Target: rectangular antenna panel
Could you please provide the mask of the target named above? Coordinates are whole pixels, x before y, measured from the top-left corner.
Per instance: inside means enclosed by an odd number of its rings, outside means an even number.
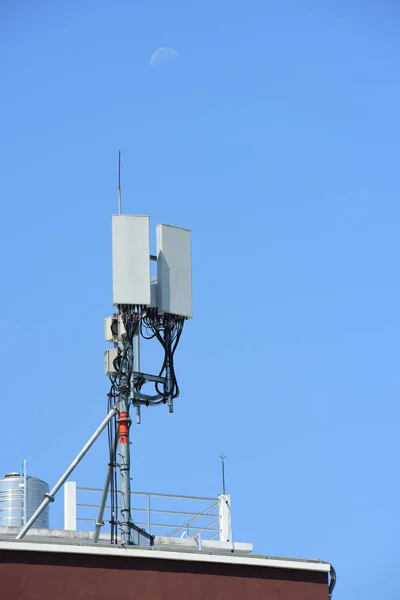
[[[150,250],[149,217],[145,216],[125,215],[112,215],[112,259],[113,281],[113,304],[144,305],[150,305]]]
[[[158,307],[161,312],[192,318],[192,285],[191,262],[191,234],[190,230],[162,224],[157,226],[157,271]]]

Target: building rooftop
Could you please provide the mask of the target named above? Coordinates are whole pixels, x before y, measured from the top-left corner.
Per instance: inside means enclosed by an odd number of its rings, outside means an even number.
[[[231,501],[229,494],[222,494],[215,498],[197,497],[136,492],[132,494],[132,512],[135,524],[132,537],[134,545],[125,546],[121,544],[121,537],[111,533],[110,524],[111,516],[110,507],[106,505],[100,533],[96,539],[95,531],[99,521],[99,502],[102,490],[77,487],[75,481],[64,484],[64,529],[31,527],[22,539],[17,539],[22,527],[0,526],[0,551],[8,562],[26,564],[52,564],[61,566],[69,559],[75,565],[84,567],[93,563],[94,556],[111,569],[118,569],[118,559],[132,560],[132,569],[150,568],[155,571],[168,569],[180,571],[190,569],[222,570],[228,569],[225,574],[242,573],[244,577],[261,577],[280,580],[322,584],[325,578],[331,596],[335,581],[335,571],[330,563],[320,560],[288,558],[252,554],[254,546],[248,542],[237,542],[232,539]]]

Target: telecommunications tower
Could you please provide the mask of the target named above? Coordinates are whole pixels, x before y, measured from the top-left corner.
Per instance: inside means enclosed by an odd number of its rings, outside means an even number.
[[[191,234],[189,230],[162,224],[156,227],[157,255],[150,254],[150,217],[115,213],[112,218],[113,304],[117,311],[105,320],[105,337],[114,347],[105,351],[105,374],[110,378],[111,386],[108,396],[110,407],[117,403],[119,407],[115,425],[109,424],[110,462],[105,484],[105,496],[113,479],[113,470],[119,466],[121,503],[119,523],[123,544],[130,544],[133,525],[130,510],[130,407],[136,410],[136,421],[140,424],[142,407],[166,405],[172,414],[174,401],[180,394],[174,366],[174,354],[181,336],[185,320],[192,318],[191,265]],[[163,350],[163,362],[157,374],[143,373],[140,368],[140,350],[141,340],[148,342],[153,339],[160,343]],[[150,261],[156,261],[157,275],[151,278]],[[98,536],[102,522],[101,517],[96,524],[96,536]]]
[[[107,500],[111,496],[111,543],[133,544],[132,531],[141,531],[133,522],[131,515],[130,466],[130,444],[131,408],[136,412],[136,423],[140,424],[142,407],[166,406],[172,414],[175,400],[180,394],[174,366],[174,355],[180,339],[185,321],[192,317],[191,231],[187,229],[161,224],[156,227],[156,254],[150,253],[150,216],[140,216],[121,213],[120,184],[118,190],[118,214],[112,215],[112,272],[114,313],[105,320],[105,340],[114,346],[105,351],[105,373],[111,384],[108,396],[108,414],[65,472],[18,534],[17,539],[22,539],[60,489],[101,433],[108,427],[109,443],[109,456],[108,467],[99,510],[96,522],[93,541],[98,542]],[[140,370],[141,342],[148,344],[152,340],[160,343],[163,351],[162,363],[156,374],[145,373]],[[151,277],[151,261],[156,263],[156,276]],[[121,505],[118,511],[118,497]],[[119,489],[117,473],[119,469]]]

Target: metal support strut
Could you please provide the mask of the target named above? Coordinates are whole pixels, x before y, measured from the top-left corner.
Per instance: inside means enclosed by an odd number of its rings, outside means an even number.
[[[103,518],[107,500],[110,485],[113,474],[114,464],[118,442],[118,437],[115,437],[113,446],[109,460],[110,460],[108,467],[104,485],[97,519],[95,523],[95,528],[93,540],[94,543],[98,543],[101,528],[104,524]]]
[[[106,417],[87,442],[62,476],[48,494],[29,520],[22,529],[16,538],[18,540],[22,539],[49,503],[54,501],[56,494],[94,443],[115,415],[119,412],[120,408],[119,403],[110,409]]]

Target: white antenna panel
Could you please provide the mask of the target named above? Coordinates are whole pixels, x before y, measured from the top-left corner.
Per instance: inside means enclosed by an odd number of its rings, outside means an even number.
[[[146,305],[150,305],[151,301],[150,292],[150,252],[149,217],[132,215],[119,214],[112,216],[112,259],[113,281],[113,304]]]
[[[161,312],[192,318],[192,285],[191,262],[191,234],[190,230],[162,224],[157,226],[157,260],[158,306]]]

